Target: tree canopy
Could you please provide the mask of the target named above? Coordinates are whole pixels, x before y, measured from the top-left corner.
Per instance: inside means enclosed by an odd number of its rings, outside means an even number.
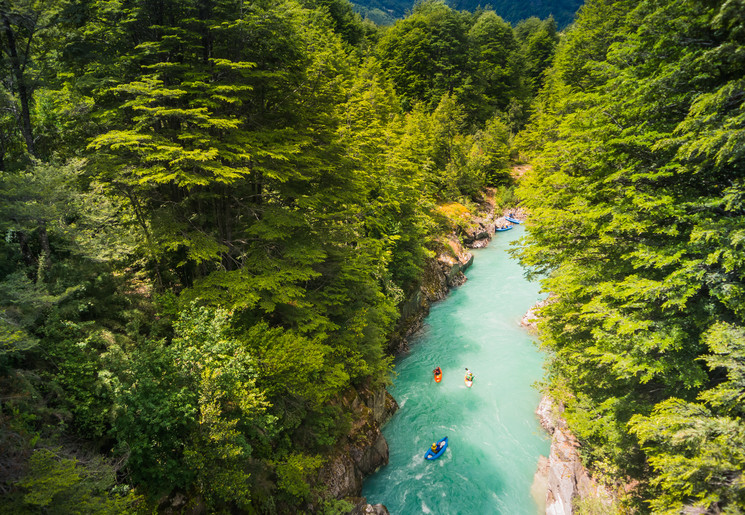
[[[743,155],[743,69],[738,60],[743,51],[742,6],[740,2],[616,2],[597,0],[585,3],[575,25],[559,45],[553,67],[548,72],[530,128],[520,137],[523,150],[534,156],[534,169],[519,193],[531,209],[531,228],[520,255],[552,295],[552,302],[543,309],[542,336],[551,353],[549,389],[566,404],[569,423],[582,442],[587,463],[617,482],[637,481],[637,509],[670,514],[691,510],[736,513],[743,509],[742,415],[728,400],[743,394],[738,382],[743,331],[741,245]]]
[[[438,202],[475,202],[487,185],[509,187],[510,105],[530,103],[515,65],[520,51],[510,26],[489,10],[476,17],[432,1],[387,33],[360,18],[346,1],[233,0],[34,1],[0,2],[0,223],[5,237],[0,241],[0,427],[3,505],[16,512],[43,513],[50,506],[93,513],[121,513],[156,509],[160,499],[178,493],[211,511],[290,512],[309,506],[321,512],[329,501],[316,473],[354,424],[343,398],[355,389],[378,389],[389,381],[392,358],[385,351],[407,297],[415,294],[443,226],[435,213]],[[409,69],[401,45],[419,48],[427,69]],[[470,69],[478,69],[478,82],[469,80]]]

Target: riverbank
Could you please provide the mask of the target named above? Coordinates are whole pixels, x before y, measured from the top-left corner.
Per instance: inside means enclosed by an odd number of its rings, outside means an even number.
[[[473,264],[474,257],[471,250],[485,248],[497,233],[497,229],[511,225],[504,217],[508,215],[524,221],[526,214],[519,207],[495,210],[494,191],[490,189],[477,205],[470,210],[461,204],[452,203],[440,206],[440,211],[448,220],[451,230],[439,237],[435,247],[435,256],[426,263],[419,286],[414,291],[400,306],[401,319],[389,341],[388,352],[394,356],[401,356],[409,351],[409,342],[420,330],[434,303],[445,299],[453,288],[463,285],[466,281],[465,271]],[[353,502],[355,506],[351,513],[385,513],[386,507],[370,505],[361,496],[362,480],[389,461],[389,450],[387,442],[381,431],[382,427],[398,408],[397,403],[385,389],[379,391],[357,394],[354,403],[345,402],[356,414],[356,426],[338,447],[338,452],[318,473],[319,480],[333,497]]]
[[[541,397],[531,385],[541,377],[543,358],[530,335],[518,324],[526,310],[540,298],[537,284],[526,281],[521,267],[507,252],[512,242],[524,234],[524,228],[518,225],[514,230],[497,234],[487,248],[472,251],[476,256],[468,272],[469,282],[451,292],[445,300],[434,304],[422,330],[416,334],[407,353],[396,360],[396,380],[390,391],[402,408],[382,430],[390,446],[390,463],[364,482],[363,493],[369,501],[386,504],[392,513],[502,513],[535,515],[537,509],[529,493],[539,456],[549,454],[549,441],[543,434],[534,413]],[[423,462],[422,453],[431,443],[444,435],[450,438],[449,450],[436,462]],[[476,375],[473,388],[466,388],[463,381],[463,367],[469,367]],[[445,376],[440,384],[433,383],[431,369],[441,365]]]
[[[536,474],[533,487],[534,495],[545,504],[545,515],[570,515],[575,512],[578,504],[594,507],[593,513],[616,513],[614,506],[617,502],[611,492],[596,480],[584,466],[580,456],[580,444],[570,430],[563,416],[564,407],[549,396],[544,396],[536,410],[540,424],[551,438],[551,445],[549,457],[541,457]],[[550,301],[550,297],[530,308],[521,321],[521,325],[533,332],[538,332],[538,310]]]
[[[503,217],[510,212],[516,216],[524,216],[519,209],[506,210],[495,213],[493,191],[486,192],[482,201],[470,210],[463,205],[452,203],[440,207],[442,214],[447,217],[450,230],[437,239],[435,250],[435,256],[426,263],[419,286],[400,306],[401,318],[389,342],[387,351],[394,356],[399,356],[409,351],[409,341],[419,331],[433,304],[446,298],[451,289],[462,285],[466,280],[465,271],[473,264],[473,255],[469,250],[486,247],[498,228],[510,224]],[[353,412],[356,422],[346,438],[337,447],[337,451],[319,471],[317,482],[325,486],[329,494],[335,498],[351,501],[355,506],[351,513],[384,513],[384,507],[368,505],[360,496],[363,478],[388,463],[389,451],[386,439],[382,436],[381,428],[398,408],[395,399],[384,389],[373,391],[350,392],[343,402],[346,411]]]
[[[407,351],[409,339],[421,329],[423,321],[429,313],[432,303],[443,300],[453,288],[461,285],[467,281],[464,272],[473,264],[473,255],[469,250],[485,248],[496,234],[498,229],[512,225],[505,217],[509,215],[519,220],[525,220],[527,214],[521,207],[499,208],[495,211],[494,191],[488,189],[477,209],[472,212],[461,205],[452,203],[441,207],[444,216],[448,217],[452,226],[450,232],[440,237],[435,252],[435,257],[427,262],[419,288],[401,306],[401,319],[389,342],[388,352],[395,357]]]

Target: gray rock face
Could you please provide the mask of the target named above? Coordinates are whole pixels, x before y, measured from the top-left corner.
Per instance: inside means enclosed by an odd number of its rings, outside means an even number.
[[[359,392],[351,391],[344,403],[355,415],[355,423],[333,458],[320,469],[317,480],[326,487],[330,495],[339,499],[359,496],[362,489],[362,481],[365,476],[371,474],[380,467],[388,463],[389,455],[388,445],[380,430],[381,425],[399,408],[396,402],[383,388],[375,391],[364,390]]]
[[[368,504],[364,498],[359,498],[356,503],[355,508],[346,515],[390,515],[390,513],[385,505],[381,504],[376,504],[374,505]]]
[[[428,260],[425,264],[420,285],[411,296],[401,304],[401,318],[395,333],[391,337],[388,346],[388,351],[395,356],[408,350],[408,341],[421,327],[424,319],[428,314],[432,303],[444,299],[451,288],[461,285],[467,280],[463,272],[473,263],[473,255],[464,249],[457,238],[451,237],[444,248],[435,259]]]
[[[323,466],[319,474],[319,481],[325,485],[330,496],[340,499],[352,495],[359,495],[362,487],[362,475],[356,469],[351,457],[347,455],[340,454],[332,461]]]
[[[573,511],[573,502],[575,498],[597,497],[610,504],[611,500],[610,494],[593,480],[582,464],[578,451],[579,443],[566,426],[566,422],[560,417],[564,407],[560,405],[555,405],[550,398],[544,396],[536,412],[542,425],[552,437],[551,449],[547,464],[543,464],[543,472],[546,476],[547,489],[546,494],[546,515],[571,515]]]

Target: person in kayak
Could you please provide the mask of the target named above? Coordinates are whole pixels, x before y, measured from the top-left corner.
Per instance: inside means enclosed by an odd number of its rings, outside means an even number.
[[[441,369],[438,365],[433,371],[434,374],[437,375],[441,375],[442,373]]]
[[[465,371],[466,369],[466,374],[465,376],[466,380],[471,381],[473,381],[474,375],[466,366]]]

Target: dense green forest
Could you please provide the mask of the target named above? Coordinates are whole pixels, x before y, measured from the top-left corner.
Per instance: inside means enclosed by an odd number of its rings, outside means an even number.
[[[498,187],[509,198],[510,136],[524,125],[559,38],[554,22],[533,19],[515,30],[492,11],[458,12],[439,2],[425,2],[388,31],[363,21],[345,0],[0,0],[0,270],[0,492],[3,508],[15,513],[120,513],[152,510],[175,493],[208,510],[279,513],[303,510],[334,513],[351,506],[328,497],[315,474],[354,422],[340,400],[350,389],[377,388],[389,381],[392,358],[383,351],[398,322],[400,305],[418,286],[423,265],[434,255],[438,234],[453,230],[438,204],[455,201],[472,206],[486,186]]]
[[[576,13],[582,4],[583,0],[530,0],[526,1],[514,0],[495,0],[484,2],[480,0],[450,0],[446,3],[454,9],[476,12],[480,10],[493,10],[505,20],[514,25],[530,18],[546,19],[553,17],[562,30],[573,22]],[[393,24],[396,20],[407,16],[413,10],[416,0],[356,0],[353,4],[358,12],[378,24]]]
[[[493,10],[459,11],[435,0],[418,3],[407,17],[384,29],[362,19],[346,0],[0,0],[0,351],[0,492],[3,508],[14,513],[122,513],[153,510],[176,494],[209,511],[342,513],[352,505],[329,497],[316,474],[355,421],[342,400],[349,391],[380,388],[389,380],[392,359],[384,352],[406,299],[417,290],[423,269],[438,249],[438,236],[454,228],[442,206],[455,201],[472,207],[488,185],[510,198],[510,160],[520,153],[534,164],[516,192],[530,213],[528,237],[516,252],[552,298],[542,311],[541,338],[549,354],[545,389],[566,406],[566,416],[594,476],[617,490],[621,513],[742,513],[745,509],[745,285],[743,279],[745,228],[745,1],[590,0],[581,9],[576,23],[561,34],[554,18],[525,20],[512,26]]]
[[[519,146],[533,157],[534,170],[518,190],[531,212],[529,237],[519,254],[552,295],[550,304],[542,310],[542,339],[551,352],[547,385],[552,394],[564,403],[569,424],[583,445],[582,454],[597,476],[618,487],[624,511],[667,514],[696,513],[744,513],[745,505],[745,221],[745,3],[741,1],[590,0],[583,7],[577,22],[561,41],[528,130],[520,135]]]

